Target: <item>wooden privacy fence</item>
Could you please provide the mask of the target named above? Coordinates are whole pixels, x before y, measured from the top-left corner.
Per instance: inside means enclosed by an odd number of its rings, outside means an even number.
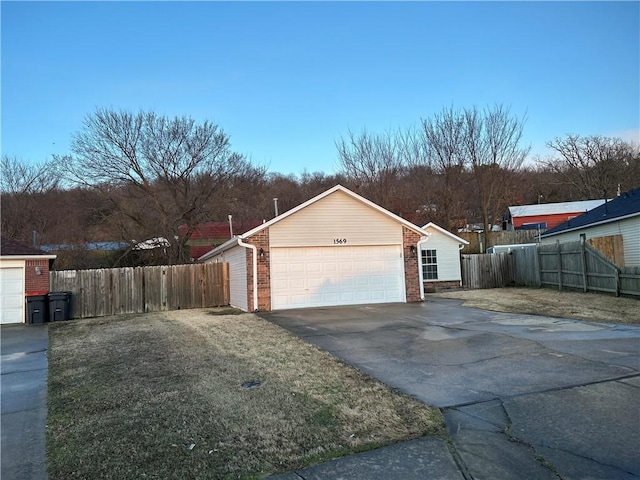
[[[514,265],[514,281],[516,285],[531,287],[541,287],[539,257],[539,253],[537,247],[528,247],[526,248],[520,248],[512,250],[509,254],[513,257]]]
[[[559,243],[548,245],[539,246],[539,260],[540,282],[542,286],[556,286],[559,290],[566,289],[580,289],[585,292],[591,291],[640,296],[640,268],[634,267],[626,267],[620,268],[602,253],[583,240],[575,242]]]
[[[539,234],[538,230],[515,230],[511,231],[499,231],[490,233],[490,239],[488,245],[484,238],[484,233],[472,232],[462,232],[457,235],[471,243],[464,248],[465,254],[470,254],[481,253],[491,246],[502,245],[508,245],[528,243],[535,243]]]
[[[50,271],[50,291],[71,291],[71,318],[83,318],[131,313],[139,313],[181,309],[215,307],[229,304],[229,272],[227,263],[206,263],[185,265],[85,270]]]
[[[462,254],[461,259],[462,281],[463,287],[474,289],[497,288],[514,285],[514,266],[513,257],[507,253],[502,253],[498,254]]]
[[[611,260],[588,242],[578,241],[515,249],[509,253],[493,254],[465,254],[461,255],[462,282],[464,287],[472,289],[497,288],[514,285],[533,287],[556,287],[560,290],[567,289],[612,293],[618,295],[640,296],[640,267],[619,267]],[[622,248],[614,245],[610,251],[619,250]]]

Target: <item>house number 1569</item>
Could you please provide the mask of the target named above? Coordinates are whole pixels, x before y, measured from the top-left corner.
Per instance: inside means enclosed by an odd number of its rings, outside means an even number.
[[[345,244],[347,243],[347,239],[345,238],[341,238],[343,239],[334,239],[333,242],[335,244]]]

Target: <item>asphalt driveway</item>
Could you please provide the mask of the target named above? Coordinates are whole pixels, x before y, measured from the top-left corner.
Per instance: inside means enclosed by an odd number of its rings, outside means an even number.
[[[452,454],[464,476],[477,479],[561,478],[566,479],[640,479],[640,326],[601,324],[539,316],[500,313],[462,307],[459,300],[430,298],[425,303],[295,310],[267,313],[262,316],[388,384],[425,402],[443,408],[452,445]]]
[[[45,444],[47,381],[47,361],[46,352],[48,344],[48,330],[46,325],[4,325],[0,331],[1,351],[0,370],[1,368],[0,383],[1,398],[0,402],[1,420],[1,471],[0,478],[16,480],[39,480],[47,478]]]

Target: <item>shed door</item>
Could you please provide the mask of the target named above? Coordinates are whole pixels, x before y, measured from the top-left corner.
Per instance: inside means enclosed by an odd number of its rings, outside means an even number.
[[[24,287],[24,269],[19,267],[11,267],[7,268],[0,268],[0,324],[24,323],[25,318],[24,307],[25,300]]]
[[[406,298],[404,284],[404,273],[401,245],[371,246],[341,246],[332,247],[271,248],[271,258],[272,310],[310,307],[397,302],[404,302]]]

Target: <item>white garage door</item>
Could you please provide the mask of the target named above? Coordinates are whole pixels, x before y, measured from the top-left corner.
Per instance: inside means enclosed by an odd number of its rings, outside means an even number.
[[[403,261],[399,244],[387,246],[355,246],[276,248],[271,248],[271,276],[272,310],[308,307],[396,302],[405,302]]]
[[[24,323],[24,304],[25,300],[24,293],[24,270],[21,268],[0,268],[0,324],[20,323]]]

